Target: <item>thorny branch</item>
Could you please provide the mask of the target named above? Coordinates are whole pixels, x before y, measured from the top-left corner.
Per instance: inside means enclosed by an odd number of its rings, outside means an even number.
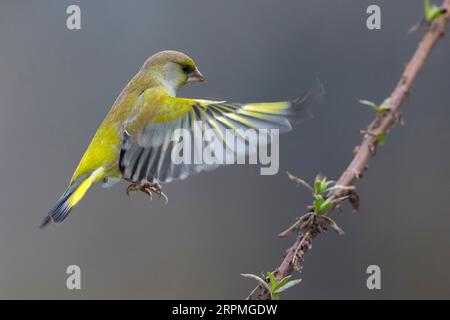
[[[387,112],[377,113],[375,118],[363,132],[362,142],[355,148],[353,158],[336,183],[344,187],[334,190],[328,195],[335,197],[334,205],[322,215],[315,215],[310,208],[306,215],[298,219],[298,221],[286,230],[279,234],[280,238],[294,234],[298,234],[296,241],[286,252],[282,262],[272,274],[279,280],[296,272],[301,272],[305,254],[311,249],[314,238],[325,231],[328,225],[335,222],[326,216],[348,199],[354,210],[358,210],[359,198],[353,187],[356,180],[362,178],[363,172],[367,170],[368,162],[374,155],[380,143],[379,137],[383,136],[401,120],[400,108],[410,95],[414,82],[424,65],[433,48],[440,38],[444,36],[450,17],[450,0],[445,0],[441,6],[444,15],[429,25],[427,30],[410,61],[406,66],[400,80],[388,99],[389,107]],[[270,299],[270,294],[263,288],[259,286],[248,295],[247,299],[259,299],[266,300]],[[298,183],[304,182],[289,174],[289,178]],[[321,218],[323,219],[312,219],[311,217]]]

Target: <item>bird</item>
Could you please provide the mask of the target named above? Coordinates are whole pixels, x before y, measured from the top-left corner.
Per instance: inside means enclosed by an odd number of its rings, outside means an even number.
[[[292,123],[312,117],[310,106],[323,96],[323,87],[319,81],[314,89],[308,91],[298,98],[287,101],[260,103],[231,103],[224,101],[218,101],[177,97],[176,92],[187,83],[204,82],[205,78],[192,58],[184,53],[171,50],[166,50],[157,53],[148,58],[139,70],[119,94],[105,118],[98,128],[72,176],[68,186],[41,223],[40,229],[52,223],[60,223],[65,220],[71,211],[80,201],[94,184],[101,182],[104,186],[110,186],[121,180],[129,183],[126,191],[127,195],[142,191],[149,196],[155,195],[167,201],[167,197],[162,191],[161,184],[176,180],[181,180],[195,173],[215,169],[218,165],[199,163],[187,163],[175,164],[171,159],[171,151],[177,147],[177,142],[170,139],[176,129],[181,128],[199,133],[194,128],[196,123],[203,121],[203,127],[217,130],[227,152],[229,143],[222,133],[228,129],[249,129],[275,128],[283,132],[292,130]],[[251,137],[245,137],[240,140],[245,145]],[[237,149],[232,153],[248,152]],[[192,140],[199,140],[194,132]]]

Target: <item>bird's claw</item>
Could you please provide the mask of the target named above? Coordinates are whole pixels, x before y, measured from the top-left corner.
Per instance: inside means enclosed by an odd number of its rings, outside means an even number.
[[[152,199],[152,195],[153,193],[157,195],[159,199],[160,198],[163,198],[166,204],[168,203],[168,198],[162,191],[162,186],[156,183],[146,183],[148,184],[144,184],[143,188],[145,193],[150,196],[151,200]]]
[[[153,198],[153,194],[157,194],[158,198],[163,198],[166,204],[168,203],[168,198],[162,191],[162,187],[157,183],[147,183],[133,182],[127,187],[126,191],[126,195],[130,196],[130,194],[134,194],[138,191],[139,191],[143,192],[149,196],[152,201]]]
[[[140,190],[139,185],[138,183],[132,183],[127,187],[126,192],[127,196],[128,196],[132,195],[136,193]]]

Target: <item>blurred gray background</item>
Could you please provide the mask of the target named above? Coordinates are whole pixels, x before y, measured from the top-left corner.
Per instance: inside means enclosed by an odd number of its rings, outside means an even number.
[[[361,98],[382,102],[394,86],[424,31],[408,34],[407,30],[423,16],[423,1],[300,0],[282,1],[251,0],[241,1],[1,1],[0,12],[0,298],[56,299],[101,298],[191,298],[243,298],[256,284],[238,274],[269,271],[280,263],[283,252],[295,239],[277,239],[275,235],[293,222],[311,199],[308,193],[286,180],[286,169],[310,181],[319,171],[335,179],[348,163],[353,148],[361,139],[359,132],[372,119],[372,112],[356,102]],[[125,194],[125,183],[108,190],[95,186],[64,224],[38,230],[39,223],[64,189],[93,134],[121,90],[149,55],[164,49],[176,49],[192,55],[209,82],[188,86],[180,92],[182,96],[225,99],[232,101],[270,101],[298,96],[319,77],[327,89],[326,102],[314,110],[315,120],[297,126],[294,131],[281,137],[280,172],[277,176],[260,176],[258,166],[230,166],[164,186],[170,200],[167,206],[141,194],[129,199]],[[360,214],[354,216],[349,208],[332,216],[347,233],[340,237],[331,232],[316,240],[306,260],[301,285],[288,291],[286,299],[334,298],[450,298],[450,214],[448,206],[450,187],[450,89],[450,40],[447,36],[436,48],[415,86],[412,97],[403,110],[407,126],[394,130],[371,164],[367,176],[358,186],[362,201]],[[82,267],[82,291],[67,291],[65,268],[73,263]],[[382,290],[369,292],[366,287],[366,267],[372,263],[382,267]],[[382,10],[382,30],[370,32],[366,27],[367,5],[378,4]],[[66,30],[66,6],[78,3],[82,12],[82,30]]]

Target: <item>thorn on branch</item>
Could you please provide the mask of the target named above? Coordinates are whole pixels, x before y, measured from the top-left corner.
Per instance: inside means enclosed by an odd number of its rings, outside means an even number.
[[[297,185],[297,187],[303,186],[309,190],[313,193],[314,193],[314,190],[311,185],[310,185],[305,181],[293,175],[289,172],[287,172],[288,178],[289,180],[294,181]]]
[[[395,124],[401,124],[399,125],[403,126],[405,125],[405,121],[403,116],[400,112],[396,114],[395,115]]]
[[[374,138],[377,138],[378,135],[370,131],[366,130],[360,130],[360,133],[364,135],[370,136]]]
[[[296,226],[296,231],[302,234],[306,234],[308,233],[315,234],[319,234],[324,233],[330,228],[334,230],[338,235],[344,234],[344,231],[337,225],[335,221],[326,215],[319,215],[312,211],[311,211],[300,217],[300,218]]]
[[[300,235],[299,234],[300,244],[293,249],[294,251],[290,264],[295,271],[300,272],[302,268],[302,264],[304,260],[304,254],[312,248],[312,242],[314,237],[312,233],[308,232]]]

